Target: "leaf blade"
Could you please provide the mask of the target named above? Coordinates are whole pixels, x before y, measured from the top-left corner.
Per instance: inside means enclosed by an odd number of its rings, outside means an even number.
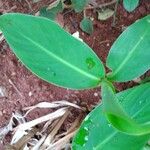
[[[120,104],[112,89],[108,84],[107,82],[102,82],[102,94],[103,106],[103,110],[106,116],[106,117],[111,124],[117,129],[122,132],[127,133],[125,134],[136,135],[138,136],[143,135],[150,134],[150,124],[148,123],[140,124],[136,122],[126,113]],[[135,97],[134,94],[133,97]]]
[[[123,0],[123,5],[125,9],[129,12],[132,12],[135,8],[136,10],[136,8],[139,4],[139,0]]]
[[[112,71],[112,73],[108,74],[108,78],[113,81],[122,82],[131,80],[138,77],[144,73],[150,68],[150,64],[148,60],[150,56],[150,30],[150,15],[149,15],[144,18],[138,21],[129,27],[124,31],[114,43],[111,49],[107,58],[106,64]]]
[[[8,14],[1,17],[0,18],[1,21],[0,26],[7,41],[15,53],[19,58],[26,66],[30,70],[43,79],[54,84],[65,87],[77,89],[81,89],[93,87],[98,86],[100,81],[100,78],[104,76],[104,68],[101,62],[93,51],[85,44],[74,38],[67,33],[63,30],[56,24],[48,19],[19,14]],[[29,22],[27,27],[22,24],[26,24],[26,22]],[[7,22],[11,22],[10,24]],[[96,72],[99,71],[99,73]]]
[[[85,32],[89,34],[92,34],[93,32],[93,25],[92,21],[88,18],[84,18],[80,23],[80,28]]]
[[[88,4],[89,0],[80,0],[82,1],[75,0],[71,0],[72,2],[73,8],[74,8],[76,12],[80,12],[83,11],[84,7]]]
[[[125,134],[118,131],[113,128],[107,120],[104,114],[103,115],[103,110],[101,104],[100,104],[93,110],[83,122],[78,132],[73,141],[73,150],[92,150],[90,149],[99,150],[114,150],[119,149],[126,150],[128,146],[128,150],[134,150],[132,149],[140,150],[144,147],[146,142],[150,139],[150,135],[138,136],[134,136]],[[134,118],[138,123],[142,123],[150,120],[150,116],[148,115],[150,112],[150,108],[149,110],[150,104],[150,98],[149,94],[150,90],[150,83],[148,83],[124,91],[119,93],[116,95],[119,101],[122,105],[126,112]],[[80,133],[80,131],[87,129],[88,127],[88,134],[85,135]],[[84,140],[87,135],[88,137],[88,142],[87,140],[84,146],[83,146],[80,141],[84,142],[86,140]]]

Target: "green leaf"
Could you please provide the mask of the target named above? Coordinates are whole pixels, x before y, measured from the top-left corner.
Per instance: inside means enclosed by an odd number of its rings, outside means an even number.
[[[150,150],[150,146],[146,145],[148,146],[146,146],[141,150]]]
[[[114,93],[113,89],[110,86],[105,80],[105,82],[103,81],[101,85],[102,85],[102,96],[103,106],[103,110],[106,116],[110,123],[120,131],[126,133],[126,134],[137,135],[139,136],[140,135],[150,134],[150,123],[147,122],[143,124],[140,124],[138,123],[127,114],[122,107]],[[134,98],[134,95],[133,96]]]
[[[146,72],[150,67],[150,60],[149,62],[150,54],[150,15],[147,16],[128,27],[119,37],[114,43],[111,49],[107,58],[107,62],[106,63],[108,67],[112,70],[112,73],[108,74],[108,78],[113,81],[117,81],[122,82],[131,80],[138,77]]]
[[[125,9],[129,12],[132,12],[139,4],[139,0],[123,0],[123,5]]]
[[[103,108],[100,103],[100,105],[98,106],[86,117],[81,126],[73,141],[73,150],[126,150],[141,150],[145,145],[149,139],[150,135],[146,135],[138,136],[128,135],[121,132],[120,132],[111,126],[111,125],[107,120],[104,113],[103,112]],[[116,95],[121,105],[128,114],[139,123],[144,123],[150,121],[150,93],[150,83],[147,83],[127,90],[119,93]]]
[[[40,9],[40,16],[53,20],[55,20],[57,13],[54,13],[48,10],[47,11],[47,7],[44,7]]]
[[[95,53],[84,43],[76,39],[62,29],[62,28],[52,21],[48,19],[40,17],[36,17],[28,15],[18,14],[6,14],[0,17],[0,27],[8,43],[13,51],[26,67],[38,76],[43,79],[49,82],[57,85],[74,89],[83,89],[88,88],[95,87],[99,86],[101,80],[105,75],[105,73],[103,65]]]
[[[89,0],[71,0],[72,2],[73,7],[77,13],[78,12],[79,12],[83,11],[84,7],[88,4]]]
[[[85,32],[89,34],[92,34],[93,32],[93,25],[92,21],[88,18],[84,18],[80,23],[80,28]]]
[[[40,11],[40,16],[42,16],[48,18],[52,20],[55,20],[57,13],[61,12],[63,9],[63,7],[61,1],[56,1],[55,6],[54,4],[50,6],[48,7],[50,8],[45,7],[41,8]]]

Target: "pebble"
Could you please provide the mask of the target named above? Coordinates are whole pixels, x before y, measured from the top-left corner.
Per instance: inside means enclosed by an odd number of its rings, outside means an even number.
[[[74,91],[75,94],[79,94],[79,91]]]
[[[0,97],[7,97],[7,92],[5,87],[1,86],[0,87]]]
[[[108,43],[105,45],[108,47],[111,45]]]
[[[30,98],[33,94],[31,91],[30,91],[28,94]]]
[[[98,95],[98,93],[95,92],[94,95],[96,98]]]
[[[3,109],[2,114],[6,114],[6,110],[4,110]]]
[[[17,74],[14,72],[12,72],[11,75],[14,76]]]

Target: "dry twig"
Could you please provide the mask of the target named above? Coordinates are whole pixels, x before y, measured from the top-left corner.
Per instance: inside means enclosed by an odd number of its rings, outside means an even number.
[[[98,5],[98,4],[92,1],[89,2],[90,5],[91,3],[92,7],[87,7],[87,9],[96,9],[109,6],[114,4],[118,1],[116,0],[111,0],[113,1],[101,4]]]

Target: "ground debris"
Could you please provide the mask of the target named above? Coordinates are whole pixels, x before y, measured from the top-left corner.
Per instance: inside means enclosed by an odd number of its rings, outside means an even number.
[[[55,150],[55,149],[59,150],[68,149],[69,145],[70,145],[70,141],[76,132],[83,118],[83,112],[82,108],[75,104],[63,100],[61,101],[56,101],[51,103],[47,102],[43,102],[39,103],[36,105],[22,109],[26,112],[24,114],[20,113],[17,112],[13,113],[8,125],[0,129],[0,135],[2,143],[4,139],[6,135],[11,132],[11,141],[10,143],[5,145],[5,150],[30,150],[28,149],[37,150]],[[55,109],[55,111],[53,111],[48,114],[30,121],[26,121],[26,118],[28,114],[33,112],[32,111],[37,108],[40,109],[50,108],[48,109]],[[62,127],[65,121],[71,113],[72,108],[73,109],[77,109],[82,113],[77,118],[66,131],[61,132],[61,127]]]

